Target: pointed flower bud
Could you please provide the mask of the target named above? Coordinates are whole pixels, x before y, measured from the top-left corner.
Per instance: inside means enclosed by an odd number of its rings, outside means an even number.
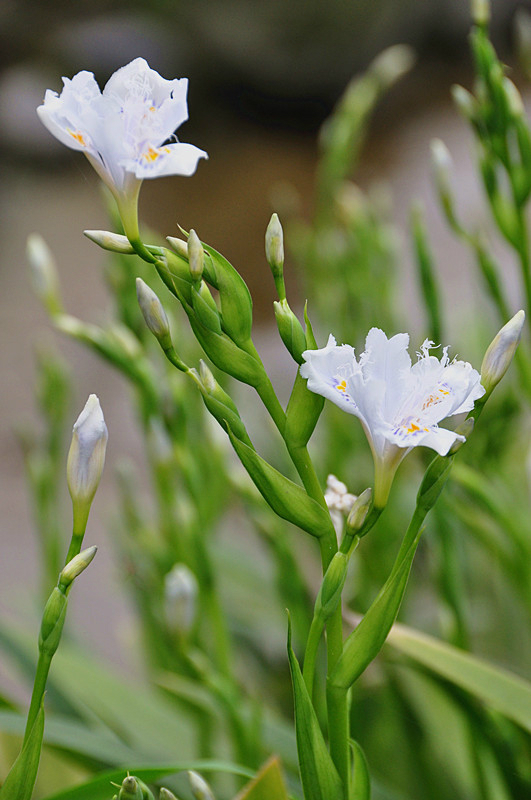
[[[176,796],[169,790],[163,787],[160,789],[159,800],[177,800]]]
[[[64,567],[59,576],[58,584],[64,589],[65,589],[87,568],[94,558],[97,551],[97,546],[91,546],[78,554]]]
[[[137,277],[136,282],[136,286],[138,302],[147,326],[159,342],[164,350],[168,349],[172,346],[170,332],[169,321],[166,313],[159,298],[155,293],[141,278]]]
[[[134,254],[135,251],[126,236],[103,230],[85,230],[84,235],[89,239],[105,250],[122,254]]]
[[[188,260],[188,246],[187,241],[176,237],[168,236],[166,238],[171,248],[180,256]]]
[[[166,576],[164,582],[165,611],[168,627],[180,635],[186,635],[191,629],[195,620],[197,606],[198,584],[196,577],[185,564],[176,564]]]
[[[190,269],[190,273],[194,282],[198,282],[202,280],[204,264],[204,251],[200,240],[195,231],[191,228],[189,235],[187,246],[187,250]]]
[[[346,524],[349,534],[356,535],[361,531],[371,505],[372,499],[372,489],[367,487],[356,499],[351,508]]]
[[[304,360],[302,354],[307,348],[306,336],[300,322],[291,309],[286,299],[274,302],[274,311],[278,329],[281,338],[286,348],[293,358],[298,364],[302,364]]]
[[[232,399],[223,389],[217,381],[208,366],[201,359],[199,368],[198,385],[207,409],[223,428],[227,431],[227,425],[236,437],[247,444],[251,445],[251,443],[236,406]]]
[[[481,382],[488,396],[506,373],[514,356],[520,340],[525,319],[525,312],[521,309],[514,316],[498,333],[486,351],[481,368]]]
[[[96,395],[91,393],[83,410],[74,424],[72,440],[67,461],[67,481],[74,508],[74,529],[77,521],[84,530],[92,501],[100,480],[104,464],[108,433],[99,401]]]
[[[39,651],[51,657],[56,651],[60,641],[65,619],[67,607],[67,596],[57,587],[54,588],[45,606],[42,619],[39,637]]]
[[[191,790],[195,800],[215,800],[214,794],[205,780],[197,772],[190,770],[188,772],[188,776]]]
[[[490,18],[490,5],[489,0],[471,0],[471,10],[473,22],[477,25],[482,26],[488,25]]]
[[[278,216],[275,212],[271,218],[265,234],[265,246],[266,258],[270,266],[274,276],[282,275],[284,262],[283,230]]]
[[[136,777],[128,775],[123,781],[118,796],[118,800],[144,800],[144,795],[140,783]]]
[[[477,107],[477,103],[473,95],[463,87],[459,85],[453,85],[451,91],[451,93],[454,101],[458,108],[465,118],[472,122],[475,122]]]
[[[27,257],[30,265],[33,287],[39,299],[43,304],[50,315],[54,316],[62,311],[58,276],[54,260],[51,252],[43,238],[38,234],[33,234],[28,237],[27,244]]]
[[[343,552],[337,551],[332,559],[325,574],[316,602],[315,613],[321,615],[325,622],[333,613],[338,604],[345,582],[347,574],[349,560],[348,555]]]

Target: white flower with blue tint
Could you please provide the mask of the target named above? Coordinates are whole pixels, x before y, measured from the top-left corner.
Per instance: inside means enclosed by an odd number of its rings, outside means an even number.
[[[331,400],[341,408],[360,419],[372,450],[375,464],[374,504],[380,507],[385,505],[396,468],[411,448],[420,445],[430,447],[441,455],[446,455],[456,440],[465,441],[463,436],[438,425],[446,417],[472,410],[475,401],[486,392],[480,382],[480,375],[469,363],[455,360],[450,362],[447,352],[448,348],[444,348],[440,360],[428,352],[435,346],[428,339],[423,344],[416,363],[412,364],[408,351],[409,334],[398,334],[389,339],[380,329],[372,328],[367,336],[365,350],[357,360],[351,345],[337,345],[334,337],[330,336],[326,347],[318,350],[307,350],[302,354],[305,361],[300,370],[310,390]]]
[[[188,118],[186,97],[188,85],[187,78],[165,80],[140,57],[114,73],[101,92],[92,72],[81,71],[71,79],[63,78],[64,87],[60,95],[50,89],[46,91],[44,102],[37,110],[41,120],[54,136],[67,146],[83,152],[97,172],[115,196],[125,225],[133,225],[136,218],[136,206],[139,188],[143,179],[169,175],[193,175],[199,159],[208,157],[206,153],[193,145],[179,142],[174,135],[175,130]]]

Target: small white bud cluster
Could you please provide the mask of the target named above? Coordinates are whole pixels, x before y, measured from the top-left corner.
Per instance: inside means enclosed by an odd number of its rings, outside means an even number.
[[[344,522],[344,518],[348,516],[357,498],[357,496],[348,492],[347,486],[331,473],[327,478],[326,489],[324,497],[332,519],[337,536],[341,538]]]

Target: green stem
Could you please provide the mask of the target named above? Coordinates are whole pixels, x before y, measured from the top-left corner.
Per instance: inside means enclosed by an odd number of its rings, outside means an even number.
[[[349,760],[347,695],[341,696],[336,692],[330,690],[327,682],[327,707],[329,746],[332,759],[344,784],[345,791],[349,784]],[[340,600],[337,607],[327,622],[326,629],[327,661],[327,677],[331,674],[343,651],[342,609]],[[324,536],[319,539],[321,551],[323,577],[337,548],[335,537],[332,543],[329,536]]]
[[[25,745],[37,716],[40,708],[45,691],[46,684],[52,658],[50,654],[40,652],[36,672],[27,720],[24,736],[23,745]]]

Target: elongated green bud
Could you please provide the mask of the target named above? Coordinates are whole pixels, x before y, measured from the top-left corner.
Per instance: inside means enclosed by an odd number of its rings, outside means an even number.
[[[481,368],[481,382],[485,389],[488,396],[504,376],[512,361],[520,340],[525,319],[525,312],[521,309],[514,316],[498,333],[486,351]]]
[[[192,793],[194,796],[195,800],[216,800],[207,782],[197,772],[190,770],[192,771],[188,771],[188,776]]]
[[[347,518],[346,525],[347,532],[351,535],[358,535],[362,529],[366,519],[372,500],[372,488],[367,488],[357,497],[353,505]]]
[[[58,585],[65,589],[86,569],[95,557],[97,550],[97,546],[91,546],[78,554],[64,567],[59,576]]]
[[[74,513],[74,530],[79,534],[83,532],[85,527],[92,501],[99,484],[104,464],[108,433],[99,401],[96,395],[91,394],[83,410],[74,424],[72,440],[67,461],[67,482],[72,501]]]
[[[199,287],[192,286],[191,291],[191,299],[193,308],[199,322],[207,329],[217,334],[221,334],[222,330],[220,314],[215,301],[211,294],[207,285],[204,281],[200,281]]]
[[[56,266],[51,252],[43,238],[38,234],[33,234],[28,237],[27,244],[27,257],[29,262],[33,287],[39,299],[52,317],[62,312],[62,303],[60,295],[59,281]]]
[[[308,442],[314,430],[324,406],[324,400],[322,396],[308,390],[306,380],[302,378],[298,370],[286,412],[285,438],[289,447],[304,447]]]
[[[168,317],[160,300],[155,293],[141,278],[136,277],[136,287],[138,302],[147,326],[160,343],[163,350],[169,349],[172,345],[169,323]]]
[[[240,440],[251,446],[251,442],[240,416],[237,408],[231,397],[224,391],[205,362],[201,360],[200,363],[199,376],[195,373],[199,380],[198,384],[205,404],[208,410],[221,426],[227,431],[227,424],[232,433]]]
[[[118,796],[118,800],[143,800],[144,797],[140,783],[136,777],[128,775],[123,781]]]
[[[198,282],[202,280],[204,265],[204,251],[200,240],[195,231],[191,228],[189,235],[187,246],[187,251],[191,276],[194,282]]]
[[[66,596],[58,587],[54,587],[45,606],[42,619],[39,637],[39,651],[51,658],[56,651],[58,647],[64,625],[68,601]]]
[[[89,239],[105,250],[122,254],[134,254],[135,251],[126,236],[103,230],[85,230],[84,235]]]
[[[289,306],[287,299],[274,302],[274,309],[278,330],[281,338],[287,350],[298,364],[303,364],[303,359],[302,354],[307,348],[306,336],[300,322]]]
[[[315,615],[320,614],[324,622],[332,615],[338,605],[345,582],[347,574],[349,560],[348,555],[338,550],[335,554],[330,563],[326,572],[316,600],[315,609]]]

